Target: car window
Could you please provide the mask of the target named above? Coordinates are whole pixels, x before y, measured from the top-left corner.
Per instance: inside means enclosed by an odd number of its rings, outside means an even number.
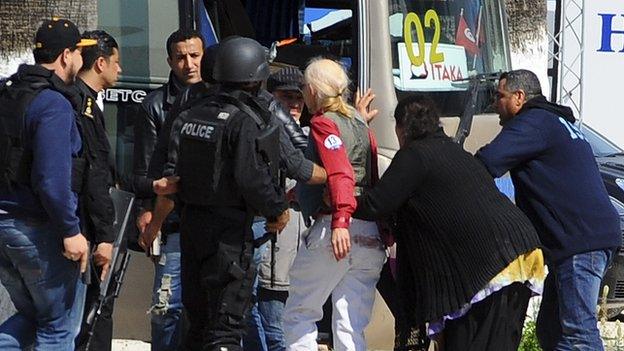
[[[593,152],[596,157],[602,157],[615,154],[623,152],[622,150],[616,146],[607,139],[594,130],[587,126],[583,125],[582,131],[586,139],[589,143],[592,148]]]

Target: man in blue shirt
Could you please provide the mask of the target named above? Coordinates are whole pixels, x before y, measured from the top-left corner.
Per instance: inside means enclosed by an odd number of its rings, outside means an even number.
[[[543,350],[602,350],[603,346],[597,327],[596,308],[601,280],[614,253],[621,244],[621,235],[618,216],[610,201],[590,146],[583,135],[574,125],[575,119],[570,108],[548,102],[542,94],[538,77],[528,70],[515,70],[501,75],[498,87],[496,105],[503,128],[497,138],[477,152],[477,156],[495,178],[509,171],[515,187],[516,203],[532,221],[544,246],[549,270],[537,323],[537,334]]]
[[[0,192],[0,278],[9,293],[18,312],[0,326],[0,350],[25,350],[34,344],[34,350],[73,350],[75,338],[79,330],[84,304],[84,285],[80,280],[80,273],[87,269],[88,244],[80,229],[77,213],[77,195],[81,182],[80,171],[82,143],[71,101],[75,96],[75,90],[69,87],[82,65],[81,47],[95,44],[95,40],[81,40],[77,27],[70,20],[56,19],[44,21],[36,33],[34,55],[36,65],[22,65],[8,81],[0,94],[0,126],[3,133],[0,151],[7,159],[19,161],[2,164],[2,186]]]

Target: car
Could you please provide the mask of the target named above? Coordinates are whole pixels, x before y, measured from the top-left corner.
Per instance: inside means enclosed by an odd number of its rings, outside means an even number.
[[[583,133],[590,144],[592,148],[603,180],[611,201],[618,213],[620,218],[620,225],[624,239],[624,154],[623,150],[590,127],[585,125],[582,129]],[[620,249],[613,259],[603,279],[601,294],[600,305],[606,307],[606,317],[610,319],[619,316],[624,309],[624,250]]]

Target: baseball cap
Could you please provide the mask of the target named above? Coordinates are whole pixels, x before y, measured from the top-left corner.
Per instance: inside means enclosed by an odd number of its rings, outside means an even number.
[[[284,67],[270,75],[267,81],[267,89],[271,92],[278,90],[293,90],[301,92],[303,87],[303,82],[304,78],[302,72],[298,68],[294,67]]]
[[[96,39],[82,39],[79,31],[75,24],[66,19],[54,18],[50,20],[45,20],[38,29],[35,36],[35,49],[62,49],[76,47],[90,46],[98,44]]]

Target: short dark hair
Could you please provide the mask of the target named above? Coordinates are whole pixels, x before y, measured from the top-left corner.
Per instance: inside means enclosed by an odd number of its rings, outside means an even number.
[[[34,59],[36,64],[47,64],[55,62],[60,55],[64,52],[65,48],[34,48],[33,53]],[[72,52],[78,48],[75,46],[68,49]]]
[[[82,51],[83,64],[80,71],[85,71],[90,70],[95,62],[100,57],[104,57],[107,61],[114,53],[114,49],[119,49],[118,43],[116,41],[110,34],[102,30],[96,30],[92,31],[83,32],[82,39],[93,39],[97,40],[97,44],[92,46],[84,47]]]
[[[438,131],[440,127],[439,113],[433,101],[427,96],[419,94],[415,94],[406,97],[399,102],[394,113],[394,117],[399,128],[403,129],[407,140],[421,139]]]
[[[171,49],[172,44],[188,40],[194,38],[198,38],[202,43],[202,49],[205,45],[204,39],[201,33],[195,30],[180,29],[171,33],[166,42],[166,47],[167,53],[169,58],[171,58],[172,52],[172,47]]]
[[[541,86],[537,75],[531,71],[522,69],[505,72],[500,75],[500,80],[504,79],[506,80],[505,87],[506,90],[511,92],[521,90],[523,90],[526,96],[526,100],[542,94]]]

